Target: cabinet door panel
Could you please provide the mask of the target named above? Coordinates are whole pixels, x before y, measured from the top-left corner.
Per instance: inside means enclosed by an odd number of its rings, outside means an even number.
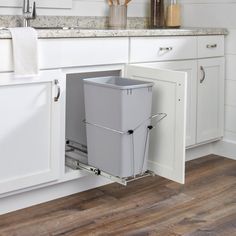
[[[199,60],[198,96],[197,119],[197,142],[199,143],[222,137],[223,135],[224,97],[224,58],[215,58],[213,59],[207,59]]]
[[[55,117],[59,118],[57,106],[59,105],[54,102],[55,85],[53,80],[39,81],[36,80],[20,84],[8,84],[0,86],[0,111],[1,115],[0,134],[0,194],[15,190],[24,188],[55,180],[59,174],[59,162],[60,160],[58,150],[60,148],[59,137],[55,137],[58,133],[60,127],[58,126],[59,122],[55,122]]]
[[[187,147],[196,144],[196,125],[197,93],[197,61],[191,60],[187,60],[189,61],[182,61],[164,62],[152,63],[148,63],[149,67],[151,65],[155,68],[169,69],[171,70],[182,71],[187,73],[187,107],[186,128],[186,145]]]
[[[187,74],[183,72],[171,71],[160,69],[156,69],[154,65],[146,65],[132,66],[127,66],[127,76],[131,78],[151,81],[155,83],[153,90],[153,99],[152,112],[153,114],[162,113],[166,113],[167,117],[160,122],[157,126],[157,128],[152,131],[150,137],[150,147],[148,165],[149,169],[153,171],[157,174],[166,178],[182,183],[184,183],[185,169],[185,134],[186,112],[186,80]]]

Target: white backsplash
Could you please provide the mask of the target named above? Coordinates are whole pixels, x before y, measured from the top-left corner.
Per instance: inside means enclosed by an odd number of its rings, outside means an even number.
[[[106,0],[73,0],[72,3],[72,9],[55,9],[39,8],[37,12],[38,12],[39,15],[49,15],[56,16],[54,15],[75,16],[107,16],[108,12],[108,5]],[[149,13],[149,0],[132,0],[128,8],[128,16],[131,17],[145,17],[150,14]],[[1,2],[0,5],[0,15],[21,15],[21,10],[18,6],[18,8],[8,7],[1,7]]]

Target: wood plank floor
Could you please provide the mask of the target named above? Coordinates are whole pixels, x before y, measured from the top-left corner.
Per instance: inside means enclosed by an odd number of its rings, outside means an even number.
[[[0,216],[0,236],[31,236],[54,235],[72,236],[95,235],[127,235],[142,236],[146,235],[175,236],[179,235],[194,236],[232,236],[236,235],[236,161],[212,155],[199,159],[187,163],[186,185],[180,185],[159,177],[150,177],[131,183],[127,188],[116,184],[109,185],[81,193],[12,213]]]

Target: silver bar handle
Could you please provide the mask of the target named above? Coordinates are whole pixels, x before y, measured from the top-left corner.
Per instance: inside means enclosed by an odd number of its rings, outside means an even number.
[[[217,48],[217,44],[208,44],[207,43],[206,48],[210,49],[211,48]]]
[[[173,49],[173,47],[161,47],[160,46],[159,51],[172,51]]]
[[[54,98],[54,102],[58,102],[61,94],[61,89],[59,85],[59,81],[57,79],[55,80],[54,81],[55,86],[56,84],[57,90],[57,94]]]
[[[201,70],[203,75],[201,79],[200,78],[200,83],[203,83],[206,77],[206,74],[203,66],[200,66],[200,70]]]

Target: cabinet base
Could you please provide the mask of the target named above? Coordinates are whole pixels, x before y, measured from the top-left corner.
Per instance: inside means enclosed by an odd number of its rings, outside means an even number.
[[[111,183],[108,179],[98,176],[89,175],[83,177],[68,181],[59,183],[52,185],[13,195],[0,198],[0,215],[35,205],[53,200],[70,195],[84,191],[104,185]],[[199,158],[208,155],[213,154],[222,156],[230,158],[236,160],[236,143],[226,140],[215,142],[190,149],[186,150],[186,159],[187,161]]]
[[[213,144],[214,146],[213,145],[214,150],[214,154],[226,157],[231,159],[236,160],[236,142],[228,140],[223,140],[219,142]]]
[[[221,156],[235,160],[236,160],[236,142],[228,140],[220,140],[210,143],[209,143],[199,146],[194,147],[186,150],[186,161],[188,161],[202,157],[208,155],[212,154]]]
[[[102,177],[89,175],[84,177],[70,181],[56,184],[38,189],[32,190],[27,192],[21,193],[6,197],[0,199],[0,215],[35,205],[53,200],[60,198],[77,193],[98,187],[104,185],[111,183],[112,182]]]

